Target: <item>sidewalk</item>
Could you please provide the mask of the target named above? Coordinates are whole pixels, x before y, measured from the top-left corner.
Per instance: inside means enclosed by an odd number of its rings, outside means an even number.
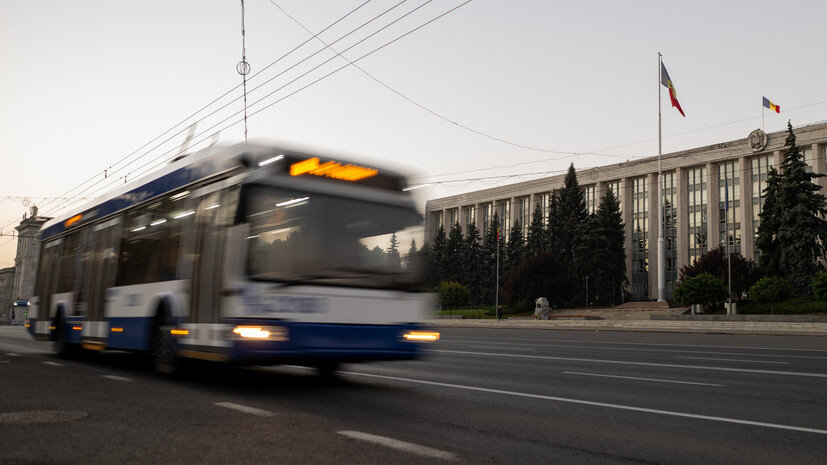
[[[495,319],[433,319],[426,322],[432,326],[445,328],[454,327],[477,328],[558,330],[589,331],[677,332],[682,333],[760,335],[806,336],[827,337],[827,323],[787,322],[704,321],[679,321],[636,319],[572,320],[542,320],[520,319],[499,321]]]

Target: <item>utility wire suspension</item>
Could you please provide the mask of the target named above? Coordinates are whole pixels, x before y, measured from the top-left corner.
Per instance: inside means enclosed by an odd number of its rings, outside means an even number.
[[[242,75],[243,81],[244,113],[244,139],[247,143],[247,96],[246,77],[249,73],[251,69],[250,65],[246,60],[246,43],[245,20],[245,11],[244,0],[241,0],[241,25],[242,47],[242,60],[237,65],[236,69],[239,74]]]

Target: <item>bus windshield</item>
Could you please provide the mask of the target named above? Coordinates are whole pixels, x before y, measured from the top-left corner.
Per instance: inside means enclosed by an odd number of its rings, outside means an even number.
[[[396,233],[396,242],[401,244],[399,234],[403,229],[420,225],[420,217],[413,209],[347,198],[266,186],[249,185],[243,190],[241,218],[249,224],[247,270],[252,279],[362,287],[407,288],[418,283],[415,274],[402,264],[399,250],[390,246],[391,236]]]

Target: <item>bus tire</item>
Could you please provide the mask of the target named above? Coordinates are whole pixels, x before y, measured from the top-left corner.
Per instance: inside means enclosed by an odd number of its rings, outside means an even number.
[[[63,313],[60,309],[54,322],[54,340],[53,351],[59,358],[68,359],[75,357],[79,349],[78,345],[73,343],[68,342],[68,337],[64,322]]]
[[[171,323],[165,311],[161,310],[157,315],[153,327],[152,352],[153,365],[156,371],[164,377],[175,378],[181,373],[181,361],[178,355],[178,345],[175,339],[171,333],[172,327]]]

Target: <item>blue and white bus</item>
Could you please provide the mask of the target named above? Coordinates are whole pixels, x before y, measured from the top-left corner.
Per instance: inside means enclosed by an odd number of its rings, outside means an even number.
[[[158,372],[175,374],[187,358],[250,364],[296,364],[317,367],[323,374],[331,373],[343,362],[412,359],[421,354],[421,343],[438,339],[439,335],[420,324],[432,304],[431,295],[422,292],[416,272],[375,254],[380,240],[422,223],[402,176],[376,168],[297,151],[243,143],[228,147],[210,147],[171,163],[162,170],[125,185],[79,209],[48,221],[38,234],[41,249],[35,287],[27,324],[34,338],[54,341],[56,353],[65,357],[80,349],[150,351]]]

